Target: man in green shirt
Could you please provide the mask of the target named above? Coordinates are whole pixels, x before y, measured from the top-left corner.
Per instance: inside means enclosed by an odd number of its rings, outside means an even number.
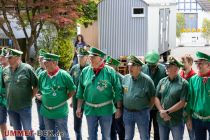
[[[70,75],[72,76],[74,84],[75,84],[77,88],[78,87],[79,79],[80,75],[82,71],[88,64],[87,65],[88,57],[89,53],[83,48],[79,48],[77,56],[78,58],[78,64],[74,65],[71,69],[70,71]],[[81,125],[82,127],[82,118],[83,117],[79,118],[76,116],[77,102],[76,95],[74,95],[70,104],[71,107],[73,107],[74,126],[75,136],[76,134],[76,140],[82,140]]]
[[[154,52],[148,52],[145,57],[146,64],[142,66],[142,72],[148,75],[153,80],[155,87],[156,88],[158,84],[161,79],[167,76],[166,73],[166,69],[164,65],[159,63],[160,55],[156,52],[152,51]],[[156,115],[157,117],[157,112],[158,112],[156,107],[153,107],[151,111],[150,112],[150,120],[149,131],[149,135],[150,137],[151,125],[153,122],[154,134],[154,140],[159,140],[159,132],[157,120]]]
[[[150,115],[149,113],[154,103],[155,88],[152,79],[141,71],[144,64],[141,60],[136,57],[132,55],[128,58],[129,73],[124,78],[122,83],[124,90],[123,101],[124,109],[123,118],[125,126],[125,139],[128,140],[132,140],[134,136],[135,124],[137,124],[141,140],[149,140],[149,132],[148,134],[149,128],[149,123]]]
[[[41,97],[40,99],[41,95],[41,93],[39,90],[37,95],[36,93],[36,97],[35,101],[37,106],[38,117],[39,123],[39,129],[41,130],[45,130],[44,119],[42,115],[40,114],[41,102]],[[41,49],[39,51],[38,63],[39,61],[39,67],[37,68],[35,72],[38,78],[41,73],[42,72],[45,70],[45,66],[43,61],[44,59],[44,53],[48,53],[47,52]],[[45,137],[41,136],[40,135],[40,140],[45,140]]]
[[[116,73],[114,69],[109,66],[105,65],[104,61],[105,53],[97,49],[92,47],[89,52],[90,60],[91,65],[84,68],[82,71],[79,82],[79,85],[76,96],[78,100],[77,106],[77,110],[76,112],[78,117],[81,118],[82,112],[82,105],[84,101],[84,111],[86,116],[88,128],[89,140],[97,140],[97,136],[98,124],[99,123],[101,127],[103,140],[110,140],[110,132],[112,120],[112,114],[115,113],[115,117],[118,118],[121,116],[122,100],[122,93],[121,95],[122,90],[119,78]],[[118,102],[117,103],[117,111],[114,105],[114,101]]]
[[[15,130],[22,130],[22,128],[29,133],[32,134],[30,131],[32,131],[31,122],[31,113],[32,99],[36,93],[37,91],[38,80],[34,72],[32,67],[29,65],[21,62],[21,56],[23,52],[13,49],[8,49],[8,52],[6,56],[8,58],[9,66],[4,69],[3,72],[3,78],[6,90],[7,98],[7,106],[10,122]],[[34,139],[34,135],[30,135],[27,139]],[[18,137],[17,135],[16,139],[23,139],[23,137],[22,136]]]
[[[117,133],[119,137],[119,140],[124,140],[125,138],[125,132],[123,120],[123,115],[121,115],[121,117],[117,119],[115,119],[115,115],[113,114],[111,129],[111,140],[117,140]],[[106,60],[106,64],[110,66],[114,69],[115,69],[116,72],[120,79],[121,85],[122,83],[122,79],[123,81],[124,76],[117,71],[120,64],[120,61],[117,60],[109,56],[107,56]],[[116,103],[115,106],[117,107]]]
[[[7,53],[6,48],[2,48],[1,50],[0,57],[0,64],[1,62],[0,71],[0,127],[3,140],[6,140],[6,135],[5,137],[4,132],[8,131],[7,130],[6,122],[7,120],[7,116],[6,101],[6,92],[4,87],[3,86],[3,69],[9,65],[8,62],[7,58],[5,57]]]
[[[159,112],[157,116],[157,119],[159,127],[159,131],[160,139],[163,140],[169,140],[169,134],[171,130],[171,132],[174,140],[182,140],[183,138],[184,130],[184,126],[183,109],[185,105],[186,96],[188,92],[188,82],[184,79],[180,77],[178,73],[180,67],[184,67],[182,66],[184,65],[174,58],[174,57],[170,56],[168,61],[166,65],[168,76],[160,80],[157,87],[155,100],[155,104]]]
[[[60,132],[61,138],[63,140],[69,140],[68,125],[67,127],[68,121],[68,107],[67,100],[73,96],[75,92],[76,88],[76,87],[73,82],[72,78],[69,74],[69,73],[59,68],[58,65],[59,56],[54,54],[49,53],[45,53],[44,56],[44,64],[46,68],[46,70],[41,73],[39,77],[39,91],[42,93],[41,98],[42,103],[41,106],[40,112],[43,117],[44,117],[45,128],[49,132],[53,133],[53,135],[46,139],[54,139],[57,135],[57,133]],[[55,131],[57,126],[58,132],[54,133]]]
[[[199,52],[196,53],[197,59],[195,61],[198,70],[198,74],[192,77],[189,82],[190,91],[189,94],[189,99],[187,105],[187,111],[189,115],[189,118],[187,124],[189,128],[193,128],[195,132],[195,139],[198,140],[207,140],[207,130],[210,135],[210,108],[209,110],[210,104],[210,56],[202,52],[197,51]]]

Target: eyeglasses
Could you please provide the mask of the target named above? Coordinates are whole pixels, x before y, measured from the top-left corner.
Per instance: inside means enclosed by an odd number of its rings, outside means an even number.
[[[197,65],[201,65],[208,64],[208,62],[204,61],[202,61],[198,62],[200,61],[194,63]]]

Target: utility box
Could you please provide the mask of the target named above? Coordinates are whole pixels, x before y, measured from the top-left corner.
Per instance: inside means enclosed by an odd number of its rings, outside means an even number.
[[[104,51],[109,55],[115,58],[119,58],[121,56],[126,56],[130,55],[143,56],[149,51],[153,50],[157,51],[161,54],[166,51],[176,46],[176,0],[102,0],[98,6],[98,14],[99,44],[99,48]]]

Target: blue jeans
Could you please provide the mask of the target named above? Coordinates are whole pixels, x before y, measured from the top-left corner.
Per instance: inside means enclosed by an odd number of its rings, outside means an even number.
[[[207,140],[207,130],[209,134],[209,139],[210,137],[210,122],[199,120],[201,119],[196,119],[192,118],[193,130],[194,128],[195,134],[195,139],[198,140]]]
[[[178,125],[170,127],[171,126],[168,126],[158,123],[159,127],[159,130],[160,140],[169,140],[169,135],[170,131],[171,131],[173,139],[174,140],[183,140],[184,128],[184,122],[179,123]]]
[[[76,137],[76,140],[82,140],[81,125],[82,127],[82,118],[78,118],[76,115],[76,109],[74,106],[73,110],[74,120],[74,129]]]
[[[69,136],[67,122],[68,124],[68,115],[67,117],[58,119],[49,119],[45,117],[44,116],[45,129],[46,131],[51,132],[52,132],[53,135],[49,136],[46,136],[46,139],[49,140],[56,140],[59,133],[60,131],[61,139],[64,140],[70,140],[70,137]],[[56,130],[56,129],[58,129],[57,133]]]
[[[41,130],[45,130],[45,127],[44,120],[43,116],[40,115],[40,111],[41,103],[40,101],[36,101],[37,107],[38,116],[39,124],[39,129]],[[45,137],[41,136],[40,135],[40,140],[45,140]]]
[[[137,124],[138,130],[140,135],[140,139],[143,140],[149,140],[149,133],[148,135],[149,127],[150,113],[150,109],[146,108],[148,109],[144,109],[140,111],[130,111],[126,109],[124,109],[123,120],[124,120],[125,128],[125,140],[133,140],[135,127],[135,124]]]
[[[112,120],[112,115],[107,115],[109,116],[86,116],[88,128],[88,133],[89,137],[88,140],[97,140],[98,122],[101,127],[102,136],[102,140],[110,140],[110,136]]]
[[[31,107],[25,107],[25,108],[15,111],[8,110],[9,118],[10,121],[15,131],[16,130],[22,130],[22,126],[24,130],[32,130],[31,119]],[[34,134],[33,136],[27,137],[27,140],[34,140]],[[16,137],[16,140],[23,140],[23,138],[21,135],[20,137]]]

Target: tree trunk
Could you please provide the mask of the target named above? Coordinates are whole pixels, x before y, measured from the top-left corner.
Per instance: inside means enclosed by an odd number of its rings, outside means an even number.
[[[20,46],[16,38],[12,38],[14,48],[18,50],[20,50]]]
[[[26,52],[25,59],[26,63],[30,63],[30,45],[29,47],[27,43],[26,48]]]

